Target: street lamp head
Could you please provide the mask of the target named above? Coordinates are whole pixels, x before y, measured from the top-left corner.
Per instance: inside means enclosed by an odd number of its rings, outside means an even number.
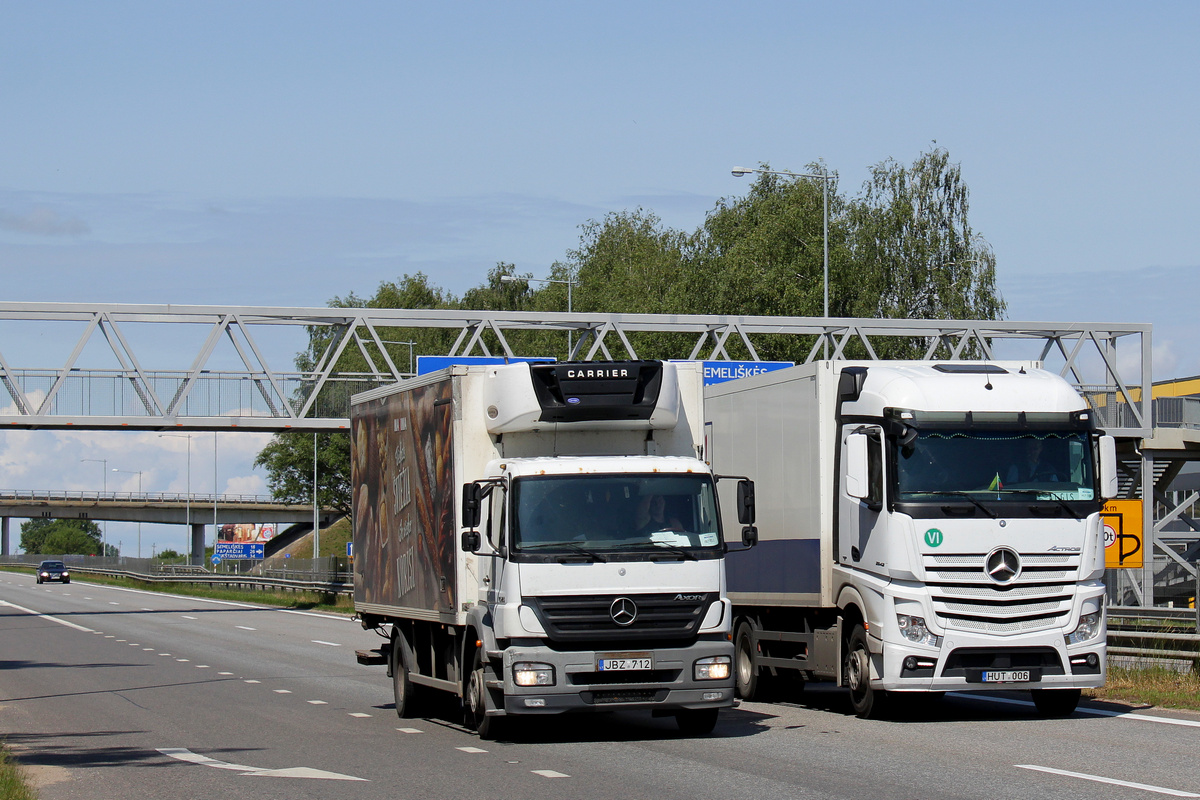
[[[512,275],[502,275],[500,278],[501,282],[517,282],[522,280],[516,276]]]
[[[747,168],[741,167],[735,167],[732,171],[732,175],[736,177],[742,177],[755,171],[755,170]]]

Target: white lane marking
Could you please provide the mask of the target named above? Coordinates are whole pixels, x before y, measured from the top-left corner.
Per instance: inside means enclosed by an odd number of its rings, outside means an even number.
[[[218,673],[218,675],[225,676],[231,676],[234,674],[231,672],[227,672],[223,671]]]
[[[1200,727],[1200,721],[1162,717],[1144,714],[1138,714],[1131,711],[1118,711],[1077,707],[1075,713],[1129,720],[1135,720],[1190,727]],[[955,696],[997,703],[1031,707],[1035,705],[1030,701],[1026,701],[1010,698],[955,692],[949,692],[948,696]]]
[[[183,619],[193,620],[197,620],[198,618],[193,616],[183,615],[182,616]]]
[[[172,655],[169,653],[158,653],[158,656],[163,657],[169,657]]]
[[[246,776],[259,777],[277,777],[361,781],[366,781],[367,779],[305,767],[300,767],[277,770],[267,769],[224,762],[194,753],[185,748],[158,748],[158,752],[181,761],[239,772]]]
[[[345,620],[349,618],[345,616],[334,615],[285,609],[275,608],[271,610],[276,610],[282,613],[300,615],[335,620]]]
[[[120,605],[120,603],[113,601],[109,601],[109,604],[112,605]]]
[[[93,630],[69,621],[60,619],[49,615],[42,614],[33,610],[4,601],[0,601],[0,606],[9,607],[37,617],[63,625],[80,631],[92,633],[100,633]]]
[[[103,638],[109,639],[113,639],[116,637],[113,635],[107,635]]]
[[[284,694],[292,694],[291,690],[281,689],[272,690],[275,692],[273,693]]]
[[[319,700],[308,700],[307,703],[314,705],[324,705],[329,704],[325,701]]]
[[[188,663],[190,659],[177,658],[176,661],[182,663]]]
[[[1177,790],[1145,784],[1114,779],[1083,773],[1073,772],[1035,765],[1013,765],[1018,768],[1077,778],[1095,782],[1136,789],[1178,797],[1200,798],[1200,794]]]
[[[487,750],[476,747],[470,746],[463,747],[457,747],[456,749],[465,753],[476,754],[480,754],[489,752]]]
[[[87,600],[94,600],[92,599],[94,598],[85,596],[84,599]]]
[[[421,734],[424,732],[419,729],[407,727],[402,728],[397,728],[396,730],[403,733],[408,734]]]
[[[127,642],[127,640],[119,639],[115,640],[119,643],[123,643]]]
[[[369,714],[360,712],[353,712],[348,715],[356,718],[369,718],[373,715]]]
[[[143,648],[143,651],[151,651],[151,652],[155,650],[155,648]]]
[[[318,640],[310,640],[314,643],[322,645],[334,647],[338,647],[342,646],[341,644]]]
[[[197,670],[198,669],[206,669],[210,668],[209,665],[196,665]]]
[[[245,680],[244,682],[248,684],[257,684],[262,683],[258,680],[248,679],[250,680]]]
[[[543,777],[552,778],[568,778],[571,776],[566,774],[552,770],[531,770],[532,773]]]
[[[246,626],[238,625],[239,626],[234,626],[236,627],[243,630],[252,631],[256,631],[257,629],[255,628]]]

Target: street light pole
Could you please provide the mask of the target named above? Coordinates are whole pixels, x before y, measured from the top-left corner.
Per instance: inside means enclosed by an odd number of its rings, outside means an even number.
[[[186,540],[187,544],[186,548],[189,552],[189,565],[190,563],[191,537],[191,526],[190,505],[191,495],[190,470],[190,447],[192,434],[159,434],[160,438],[166,437],[171,438],[186,438],[188,442],[187,447],[187,493],[185,497],[185,522],[187,530]]]
[[[107,494],[107,459],[80,459],[81,462],[86,462],[103,463],[102,479],[103,477],[103,494]],[[101,557],[107,557],[107,552],[106,525],[106,520],[102,520],[102,550]]]
[[[565,280],[559,279],[547,279],[523,278],[512,275],[502,275],[500,279],[503,282],[533,282],[555,284],[566,284],[568,296],[567,298],[567,313],[573,312],[572,303],[572,290],[577,281],[573,278]],[[573,346],[572,331],[568,328],[568,359],[570,359],[573,353]]]
[[[786,176],[794,179],[801,178],[819,179],[823,181],[823,237],[824,241],[823,252],[824,299],[823,314],[825,318],[829,318],[829,238],[828,227],[829,185],[830,177],[827,169],[822,165],[822,172],[804,174],[787,171],[779,171],[754,168],[735,167],[732,171],[733,176],[741,177],[751,173]]]
[[[114,468],[110,471],[121,473],[134,474],[138,475],[138,489],[139,499],[143,499],[142,492],[142,471],[131,471]],[[141,558],[140,550],[141,546],[141,520],[138,520],[138,532],[137,559]]]

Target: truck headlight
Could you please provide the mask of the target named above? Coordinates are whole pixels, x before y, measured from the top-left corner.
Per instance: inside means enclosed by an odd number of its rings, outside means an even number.
[[[703,680],[720,680],[727,679],[731,673],[731,658],[727,656],[715,656],[698,660],[694,664],[694,679],[698,681]]]
[[[1068,645],[1078,644],[1089,640],[1095,637],[1100,631],[1100,613],[1082,614],[1076,629],[1066,636],[1066,641]]]
[[[550,665],[542,663],[526,662],[520,662],[513,665],[513,677],[515,685],[524,687],[535,686],[553,686],[555,683],[554,668]]]
[[[923,617],[901,614],[897,614],[898,625],[901,635],[907,640],[914,643],[935,647],[939,647],[941,643],[941,637],[930,633]]]

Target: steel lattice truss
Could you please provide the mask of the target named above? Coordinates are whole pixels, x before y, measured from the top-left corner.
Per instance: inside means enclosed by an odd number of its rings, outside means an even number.
[[[347,427],[349,394],[412,376],[412,342],[395,340],[423,329],[445,329],[455,336],[452,346],[432,355],[546,356],[554,352],[519,352],[517,331],[552,332],[562,353],[578,360],[638,359],[632,339],[645,334],[680,334],[670,340],[692,342],[673,357],[708,360],[760,360],[763,337],[806,336],[807,359],[876,358],[881,340],[897,338],[919,343],[926,357],[951,361],[971,357],[1041,360],[1081,389],[1110,431],[1121,436],[1147,436],[1150,430],[1151,332],[1150,324],[1026,323],[1021,322],[423,310],[344,308],[292,308],[0,303],[0,425],[23,428],[324,430]],[[319,334],[323,352],[310,354],[311,368],[297,370],[294,357],[309,348],[311,331]],[[358,353],[356,372],[338,371],[350,353]],[[408,365],[397,355],[408,344]],[[191,339],[176,334],[186,327]]]

